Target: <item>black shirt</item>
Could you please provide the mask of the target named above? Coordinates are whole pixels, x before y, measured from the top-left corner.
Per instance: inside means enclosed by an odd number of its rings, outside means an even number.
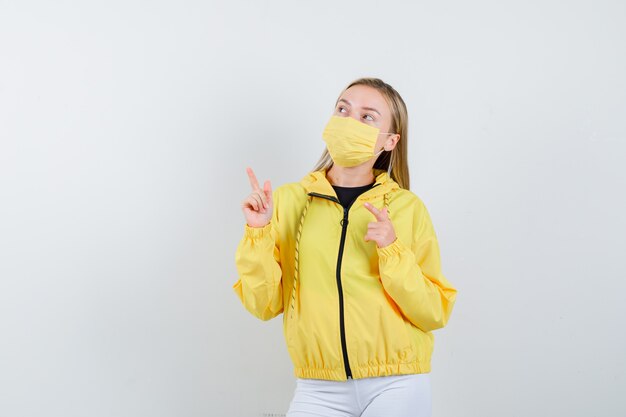
[[[345,207],[349,207],[357,197],[372,187],[376,182],[371,182],[373,183],[367,185],[354,187],[347,187],[332,185],[332,186],[336,193],[342,206]]]

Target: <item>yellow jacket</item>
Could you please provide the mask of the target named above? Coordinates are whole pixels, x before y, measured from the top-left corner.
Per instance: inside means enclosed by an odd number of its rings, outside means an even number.
[[[264,227],[254,228],[244,225],[244,235],[237,248],[235,258],[239,279],[232,287],[246,309],[261,320],[268,320],[283,312],[284,334],[296,377],[344,381],[369,377],[430,372],[430,363],[434,342],[432,331],[446,325],[453,309],[457,291],[441,273],[438,242],[427,210],[420,198],[410,191],[402,188],[382,170],[375,169],[376,181],[372,188],[360,195],[347,210],[341,205],[323,170],[308,173],[301,181],[284,184],[273,190],[274,208],[270,223]],[[394,243],[379,249],[375,241],[364,241],[368,223],[376,219],[363,204],[366,200],[379,209],[386,205],[397,237]]]

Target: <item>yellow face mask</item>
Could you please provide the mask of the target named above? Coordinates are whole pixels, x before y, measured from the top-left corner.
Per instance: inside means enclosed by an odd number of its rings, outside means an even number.
[[[345,167],[352,167],[363,163],[378,155],[384,151],[384,147],[377,153],[373,153],[379,134],[391,134],[393,133],[380,132],[378,128],[362,123],[351,117],[344,117],[332,115],[322,134],[323,139],[334,162]]]

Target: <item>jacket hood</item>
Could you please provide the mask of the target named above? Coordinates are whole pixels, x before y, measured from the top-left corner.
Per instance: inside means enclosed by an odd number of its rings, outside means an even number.
[[[337,197],[336,194],[332,186],[326,177],[327,168],[323,168],[323,169],[307,173],[301,180],[300,183],[305,189],[307,194],[314,193]],[[373,172],[375,176],[375,182],[372,188],[368,191],[367,198],[364,194],[363,200],[368,200],[380,198],[380,196],[400,188],[399,184],[396,182],[388,175],[386,170],[375,168],[374,167]]]

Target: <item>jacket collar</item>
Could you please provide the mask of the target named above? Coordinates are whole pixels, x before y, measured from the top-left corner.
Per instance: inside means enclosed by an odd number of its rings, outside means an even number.
[[[308,194],[314,193],[336,198],[337,196],[332,186],[326,177],[327,167],[320,170],[310,172],[301,179],[300,183],[305,189]],[[363,193],[358,199],[369,200],[376,198],[396,188],[400,188],[398,184],[388,175],[386,170],[374,168],[373,172],[375,176],[375,182],[372,188]]]

